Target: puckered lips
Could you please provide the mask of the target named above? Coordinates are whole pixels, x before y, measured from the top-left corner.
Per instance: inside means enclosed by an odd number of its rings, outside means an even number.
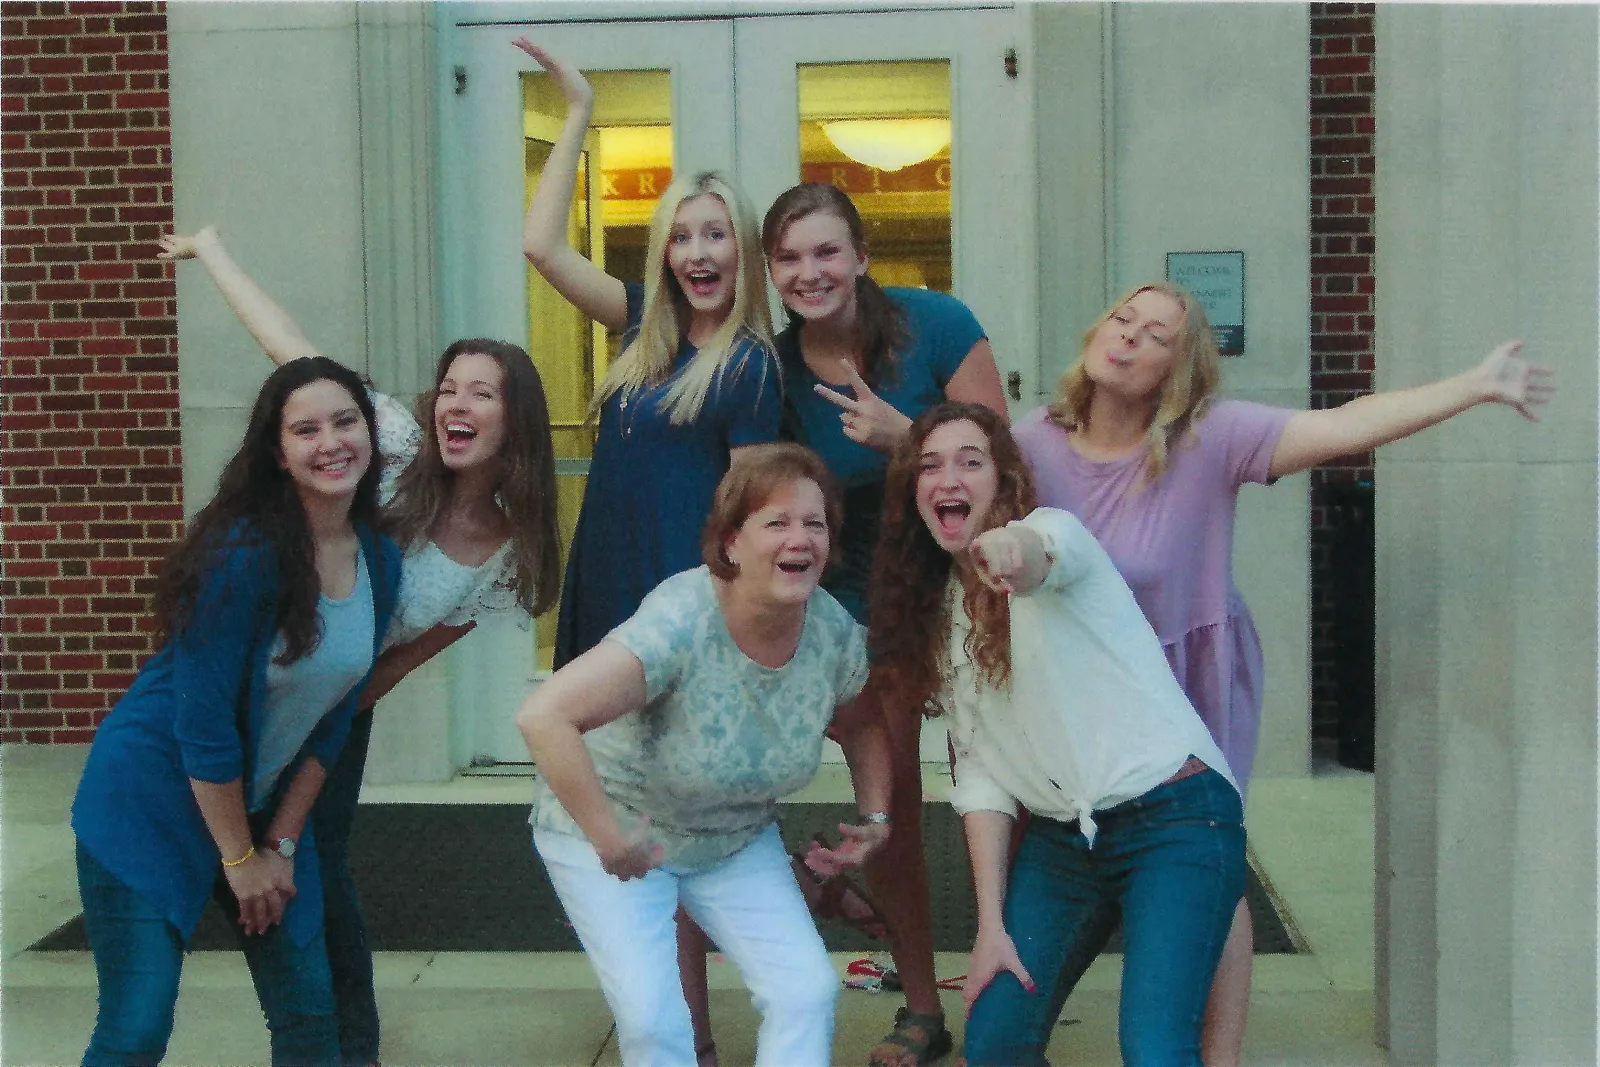
[[[1134,355],[1131,350],[1120,347],[1112,347],[1105,352],[1107,361],[1114,367],[1121,368],[1128,366],[1133,362]]]

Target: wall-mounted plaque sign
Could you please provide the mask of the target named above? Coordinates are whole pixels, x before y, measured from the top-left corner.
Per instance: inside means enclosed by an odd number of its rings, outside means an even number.
[[[1167,280],[1189,291],[1201,302],[1212,325],[1221,355],[1241,355],[1244,350],[1244,253],[1240,251],[1219,252],[1168,252],[1166,259]]]

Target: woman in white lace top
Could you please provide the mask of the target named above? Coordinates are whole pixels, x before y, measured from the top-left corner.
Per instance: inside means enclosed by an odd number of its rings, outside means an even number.
[[[486,612],[519,611],[535,617],[553,605],[560,580],[553,451],[547,406],[539,374],[524,349],[499,340],[471,339],[454,342],[440,356],[430,391],[419,400],[418,413],[432,428],[431,434],[395,398],[373,391],[387,522],[405,557],[399,605],[344,751],[327,780],[314,813],[322,858],[326,939],[336,994],[342,1060],[349,1065],[378,1062],[379,1028],[365,925],[349,868],[347,848],[370,734],[372,705],[408,673],[465,634]],[[320,354],[292,317],[228,256],[213,226],[192,235],[162,237],[162,259],[200,259],[235,313],[275,364]]]

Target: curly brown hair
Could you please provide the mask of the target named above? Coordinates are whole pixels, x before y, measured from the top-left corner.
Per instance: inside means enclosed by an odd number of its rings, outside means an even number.
[[[981,527],[986,531],[1027,515],[1037,504],[1031,475],[1003,417],[979,404],[945,402],[923,411],[895,451],[888,468],[882,524],[872,574],[869,645],[873,656],[872,686],[886,708],[917,711],[934,718],[944,712],[936,699],[950,670],[949,639],[951,620],[949,588],[953,558],[936,543],[917,508],[916,498],[921,452],[927,436],[940,425],[963,420],[974,424],[987,436],[998,477],[996,494]],[[973,625],[963,646],[985,683],[997,689],[1008,686],[1010,674],[1010,622],[1007,596],[986,586],[967,570],[957,570],[963,591],[963,606]]]

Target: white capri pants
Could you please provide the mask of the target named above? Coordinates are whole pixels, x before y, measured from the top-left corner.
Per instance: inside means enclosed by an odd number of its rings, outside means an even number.
[[[577,836],[536,829],[532,838],[569,918],[595,970],[615,1023],[624,1067],[695,1067],[693,1029],[679,974],[675,913],[679,903],[738,968],[762,1017],[755,1067],[826,1067],[830,1063],[834,1013],[840,983],[798,887],[775,824],[738,853],[708,870],[695,871],[664,867],[625,883],[604,871],[594,847]]]

